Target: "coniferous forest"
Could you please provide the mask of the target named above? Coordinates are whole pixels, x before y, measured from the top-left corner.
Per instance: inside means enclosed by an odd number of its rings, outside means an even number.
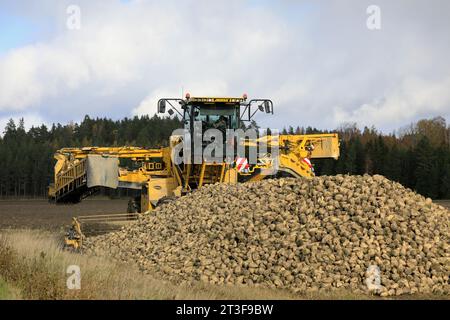
[[[178,118],[161,118],[157,116],[151,117],[147,116],[128,118],[118,121],[103,118],[92,119],[86,115],[84,119],[80,124],[72,123],[66,125],[56,124],[49,128],[44,125],[25,130],[23,118],[17,124],[11,119],[6,126],[0,139],[0,194],[0,198],[19,197],[46,197],[48,184],[52,182],[54,161],[53,155],[56,150],[66,147],[99,146],[137,146],[150,148],[164,146],[168,144],[168,138],[175,129],[183,126]]]
[[[39,198],[46,197],[48,186],[52,179],[54,161],[53,154],[56,150],[65,147],[96,146],[120,146],[129,145],[147,147],[158,147],[167,145],[168,139],[173,130],[182,126],[181,122],[176,118],[166,118],[142,116],[115,121],[104,118],[91,119],[87,115],[81,123],[72,123],[65,125],[55,124],[50,127],[43,125],[26,130],[23,119],[16,123],[10,119],[0,138],[0,198]],[[373,127],[360,130],[356,124],[345,124],[336,130],[328,131],[339,133],[341,141],[341,156],[337,161],[330,159],[314,160],[315,170],[317,175],[352,174],[381,174],[406,186],[428,197],[436,199],[450,199],[450,128],[442,117],[421,120],[390,134],[383,134]],[[326,133],[314,128],[291,127],[283,129],[283,134]]]

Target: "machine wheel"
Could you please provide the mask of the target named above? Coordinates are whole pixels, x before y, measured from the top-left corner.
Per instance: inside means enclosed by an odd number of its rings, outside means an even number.
[[[141,200],[140,197],[136,197],[131,199],[130,199],[128,203],[127,213],[139,213],[141,208],[140,207]]]
[[[177,199],[176,198],[175,196],[165,196],[163,197],[162,198],[158,200],[157,205],[157,206],[161,206],[161,205],[169,203]]]

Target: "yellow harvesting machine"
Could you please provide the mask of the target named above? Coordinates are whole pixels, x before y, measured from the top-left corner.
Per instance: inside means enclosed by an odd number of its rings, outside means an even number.
[[[100,187],[133,189],[140,195],[130,200],[127,213],[120,216],[107,215],[74,218],[74,226],[66,238],[66,244],[78,249],[82,243],[81,222],[117,220],[129,221],[135,219],[138,213],[150,212],[160,204],[184,195],[207,184],[224,183],[230,184],[261,180],[268,177],[292,176],[297,177],[314,177],[314,170],[310,159],[339,157],[339,142],[337,134],[280,135],[274,132],[252,134],[249,130],[243,130],[257,112],[273,113],[273,102],[267,99],[255,99],[248,101],[246,96],[239,98],[193,97],[186,95],[186,99],[165,98],[158,101],[158,112],[173,115],[176,111],[182,119],[184,126],[170,137],[167,147],[152,149],[136,147],[100,147],[66,148],[59,150],[54,154],[56,160],[53,184],[49,188],[49,198],[56,203],[76,203],[94,193]],[[136,169],[119,165],[124,158],[138,165]]]

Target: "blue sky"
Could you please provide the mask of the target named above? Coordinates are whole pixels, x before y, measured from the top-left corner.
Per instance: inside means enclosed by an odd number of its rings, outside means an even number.
[[[0,45],[0,54],[4,53],[8,50],[31,43],[37,40],[36,35],[36,26],[28,22],[28,20],[20,17],[9,14],[6,12],[0,12],[0,28],[1,32]]]
[[[270,1],[242,0],[220,1],[170,0],[165,2],[140,0],[54,0],[24,1],[1,0],[0,5],[0,127],[10,118],[24,117],[28,126],[42,123],[80,121],[86,114],[117,119],[128,116],[156,113],[156,100],[163,96],[179,96],[182,88],[194,95],[240,95],[246,91],[250,97],[272,98],[275,103],[275,115],[270,119],[261,117],[257,119],[262,125],[280,128],[290,125],[333,129],[345,122],[357,122],[361,127],[374,125],[385,131],[391,131],[424,117],[443,116],[450,120],[450,44],[447,40],[450,27],[450,2],[443,0],[421,1],[417,0],[376,1],[381,10],[381,30],[375,31],[366,28],[367,8],[373,2],[364,0],[310,1],[294,0]],[[66,11],[69,4],[77,4],[81,11],[81,30],[69,30],[66,26],[68,15]]]

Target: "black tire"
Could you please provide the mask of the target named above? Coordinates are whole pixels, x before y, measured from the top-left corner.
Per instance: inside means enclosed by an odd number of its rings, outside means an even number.
[[[141,201],[140,197],[137,197],[130,199],[128,203],[127,213],[140,213],[141,211]]]
[[[162,197],[162,198],[158,200],[157,205],[158,206],[160,206],[174,201],[175,199],[176,201],[176,197],[174,196],[166,196]]]

